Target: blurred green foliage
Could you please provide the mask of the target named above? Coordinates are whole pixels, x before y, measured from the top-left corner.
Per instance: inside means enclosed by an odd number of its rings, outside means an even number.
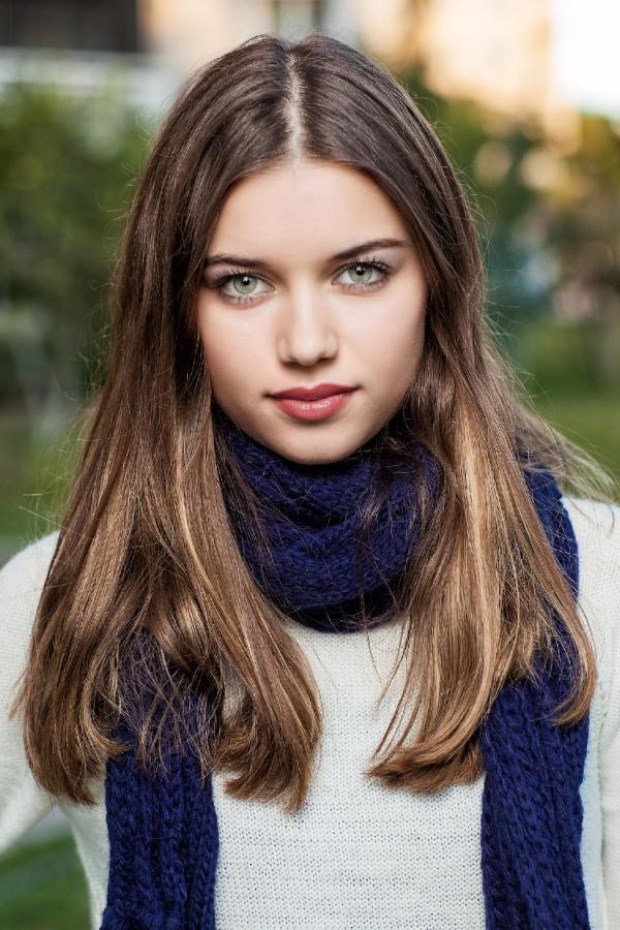
[[[62,393],[81,396],[85,392],[90,371],[105,349],[106,289],[120,237],[122,221],[134,179],[144,158],[150,131],[139,116],[112,93],[77,98],[42,89],[18,86],[3,90],[0,111],[0,217],[0,404],[23,404],[25,398],[36,402],[48,395],[51,383]]]
[[[56,530],[59,517],[63,510],[81,446],[79,435],[82,418],[77,411],[74,416],[68,411],[46,430],[42,430],[36,422],[17,412],[0,412],[0,566],[14,552],[41,537]]]
[[[598,320],[586,320],[564,324],[550,317],[543,317],[523,328],[513,350],[522,382],[537,411],[570,440],[591,454],[616,480],[616,490],[620,491],[620,348],[620,321],[614,325]]]
[[[498,334],[512,352],[511,339],[530,319],[551,314],[565,321],[596,320],[614,327],[620,323],[620,123],[595,114],[577,114],[577,146],[566,149],[546,136],[539,126],[487,112],[470,101],[441,98],[429,91],[416,71],[404,75],[403,81],[433,126],[456,166],[471,201],[479,227],[488,273],[488,308]],[[619,383],[620,358],[616,356],[614,373],[607,367],[599,376]],[[605,327],[597,331],[605,340]]]
[[[0,858],[0,930],[86,930],[90,926],[86,885],[84,876],[72,838],[62,835],[34,843],[25,844]]]

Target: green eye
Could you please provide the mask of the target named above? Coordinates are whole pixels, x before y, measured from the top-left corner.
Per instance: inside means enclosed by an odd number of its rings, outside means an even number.
[[[245,296],[253,293],[257,285],[257,281],[255,277],[248,275],[238,275],[233,278],[232,281],[234,289],[240,294]]]
[[[365,284],[370,282],[374,270],[372,266],[360,263],[347,269],[347,273],[355,283]]]

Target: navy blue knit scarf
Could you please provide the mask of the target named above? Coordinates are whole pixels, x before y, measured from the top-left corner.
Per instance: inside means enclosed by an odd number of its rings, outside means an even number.
[[[570,687],[570,649],[559,649],[552,668],[540,665],[538,686],[521,681],[505,685],[480,731],[485,769],[481,829],[481,859],[488,930],[586,930],[590,928],[580,856],[582,809],[579,792],[585,760],[589,720],[568,728],[555,728],[548,718]],[[323,466],[297,465],[266,449],[222,417],[219,424],[241,472],[269,505],[265,511],[271,558],[257,550],[245,528],[243,517],[231,503],[230,509],[239,545],[257,583],[298,621],[326,629],[351,630],[360,619],[360,582],[366,616],[378,618],[390,603],[390,593],[419,539],[421,525],[411,467],[380,471],[385,497],[369,541],[358,532],[358,506],[378,473],[371,443],[341,462]],[[108,900],[100,930],[216,930],[214,896],[219,837],[210,777],[203,784],[195,757],[173,758],[166,773],[154,778],[142,773],[132,750],[107,764],[106,801],[110,856]],[[576,539],[557,485],[548,471],[527,472],[528,488],[558,561],[577,596],[578,560]],[[421,444],[413,443],[412,453],[432,505],[441,491],[441,467]],[[558,620],[559,642],[567,644]]]

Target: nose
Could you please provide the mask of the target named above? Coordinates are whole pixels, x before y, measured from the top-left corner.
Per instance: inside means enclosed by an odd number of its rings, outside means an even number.
[[[338,336],[325,299],[309,288],[291,295],[283,305],[278,334],[278,352],[281,362],[294,363],[307,367],[315,364],[322,359],[332,358],[338,352]]]

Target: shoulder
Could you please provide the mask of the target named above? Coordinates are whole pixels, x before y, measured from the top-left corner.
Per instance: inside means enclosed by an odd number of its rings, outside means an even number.
[[[0,589],[3,597],[22,596],[29,592],[40,592],[43,586],[56,545],[59,533],[55,532],[39,539],[21,550],[10,559],[0,570]]]
[[[564,501],[576,534],[579,557],[579,605],[595,650],[599,675],[597,688],[602,702],[602,718],[605,723],[603,734],[605,746],[613,743],[618,751],[618,729],[620,725],[620,507],[595,501],[569,498]]]
[[[620,638],[620,507],[592,500],[565,497],[564,502],[573,526],[577,540],[579,560],[579,599],[587,619],[594,624],[598,639]]]
[[[56,545],[58,534],[51,534],[28,546],[12,558],[0,571],[0,852],[7,849],[50,809],[52,800],[35,781],[26,758],[20,719],[11,716],[10,712],[22,674],[27,664],[34,619],[47,573]]]
[[[607,601],[614,596],[618,606],[617,596],[620,591],[620,506],[586,499],[565,498],[564,502],[574,529],[578,546],[580,573],[580,587],[586,595]]]
[[[15,654],[29,637],[38,604],[59,534],[53,533],[38,540],[17,553],[0,570],[0,639],[4,653],[10,651]]]

